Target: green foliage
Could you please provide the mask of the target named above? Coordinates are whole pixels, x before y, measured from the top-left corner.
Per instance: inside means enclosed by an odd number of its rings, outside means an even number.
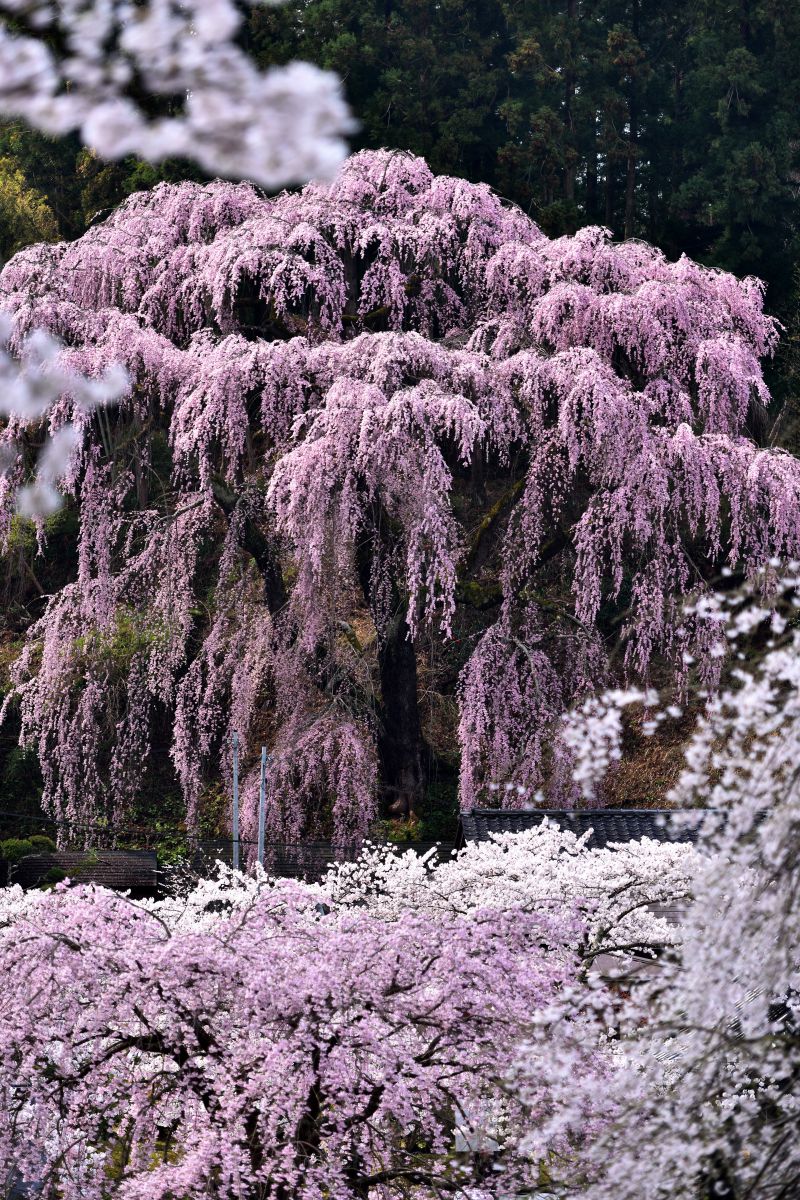
[[[12,158],[0,157],[0,258],[5,260],[20,248],[33,242],[56,241],[59,236],[58,223],[44,195],[29,184],[23,171]]]
[[[45,835],[34,834],[27,839],[34,848],[34,852],[39,853],[53,852],[57,849],[54,841]]]
[[[10,838],[0,842],[0,857],[14,863],[18,862],[22,858],[33,853],[33,845],[28,839]]]
[[[88,226],[105,215],[130,194],[153,187],[159,182],[201,177],[193,165],[177,159],[154,165],[129,157],[107,164],[81,144],[77,137],[52,138],[29,128],[19,121],[0,122],[0,257],[5,258],[22,246],[33,242],[74,238],[84,232]]]
[[[81,147],[76,137],[51,138],[30,129],[20,121],[8,121],[0,125],[0,156],[21,172],[27,187],[43,198],[55,221],[59,237],[73,237],[82,231],[80,192],[80,182],[76,169],[76,161]]]
[[[138,799],[130,815],[131,829],[146,831],[146,843],[140,837],[131,837],[129,845],[132,849],[142,848],[143,844],[156,851],[160,867],[178,866],[191,858],[194,845],[185,823],[185,808],[170,762],[166,756],[154,755],[147,789]],[[200,839],[215,840],[224,832],[230,801],[221,785],[209,787],[201,802],[198,834]]]
[[[499,0],[373,0],[316,0],[312,5],[299,1],[274,9],[255,5],[250,14],[249,35],[251,51],[262,65],[301,57],[339,73],[361,128],[354,141],[357,147],[385,146],[411,150],[426,157],[433,170],[494,182],[496,154],[504,133],[497,111],[507,88],[505,55],[509,49]]]
[[[199,811],[199,827],[198,832],[201,839],[212,840],[217,838],[226,831],[231,800],[228,788],[219,782],[208,784],[202,798]]]
[[[390,843],[401,844],[416,842],[453,842],[456,836],[458,817],[457,784],[454,780],[431,782],[426,792],[423,810],[421,815],[399,820],[388,821],[383,827],[383,834]]]
[[[0,749],[0,795],[3,809],[11,809],[25,820],[24,831],[34,826],[35,819],[40,816],[39,802],[42,792],[42,781],[37,756],[31,751],[20,748],[16,743],[18,728],[12,716],[7,716]],[[13,819],[0,815],[0,831],[7,831],[9,835],[18,831],[19,827]]]
[[[29,519],[17,516],[12,519],[5,548],[0,553],[0,628],[17,633],[30,621],[31,606],[37,604],[42,596],[56,591],[75,578],[78,528],[78,515],[75,507],[67,502],[58,512],[44,520],[43,540],[46,553],[40,553],[35,524]],[[4,655],[0,648],[0,688],[3,682],[2,662]]]
[[[735,7],[720,0],[702,0],[688,28],[684,53],[690,68],[681,81],[675,115],[675,139],[680,141],[680,156],[671,183],[670,215],[675,223],[672,236],[691,254],[697,246],[709,260],[739,273],[755,273],[771,281],[773,304],[784,306],[800,250],[794,217],[798,163],[800,108],[800,64],[796,50],[800,42],[800,8],[790,0],[745,0]]]
[[[388,823],[386,829],[386,838],[390,843],[403,844],[421,840],[421,823],[418,817],[411,817],[404,819],[394,820]]]
[[[43,878],[40,887],[44,887],[49,888],[56,884],[61,882],[67,878],[67,873],[59,868],[55,867],[51,867],[46,873]]]
[[[78,151],[74,168],[81,185],[80,196],[81,221],[83,229],[104,218],[126,197],[138,191],[148,190],[163,181],[175,182],[185,179],[198,179],[202,177],[195,166],[182,160],[169,160],[159,164],[151,164],[130,156],[114,162],[106,162],[100,159],[90,150],[84,147]]]
[[[26,517],[15,515],[11,521],[7,541],[6,551],[7,555],[22,554],[33,557],[36,551],[36,527],[34,522]]]
[[[16,864],[23,858],[30,855],[56,851],[56,844],[49,838],[43,835],[33,835],[29,838],[8,838],[0,843],[0,857]]]
[[[427,790],[419,834],[421,841],[453,842],[456,837],[458,818],[457,785],[455,781],[442,781],[430,784]]]
[[[170,632],[162,618],[152,613],[121,607],[115,613],[113,624],[108,628],[97,628],[89,636],[77,639],[74,648],[79,659],[89,658],[95,662],[102,662],[118,673],[125,673],[135,655],[168,647],[170,643]]]
[[[173,827],[165,820],[156,820],[153,827],[152,838],[152,847],[156,851],[158,862],[160,867],[176,866],[188,860],[191,855],[191,848],[185,827]]]

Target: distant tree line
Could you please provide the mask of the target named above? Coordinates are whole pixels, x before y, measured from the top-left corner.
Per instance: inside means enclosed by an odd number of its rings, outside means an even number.
[[[282,7],[252,6],[244,38],[260,66],[301,57],[339,72],[361,127],[353,148],[388,146],[424,155],[433,169],[488,183],[522,206],[552,236],[592,222],[607,225],[620,237],[643,237],[675,256],[682,252],[741,273],[756,273],[769,282],[768,307],[782,312],[789,302],[800,245],[795,214],[800,176],[800,7],[792,0],[548,0],[293,0]],[[127,195],[163,179],[197,178],[197,171],[180,162],[157,169],[131,159],[103,164],[73,138],[53,141],[14,124],[0,128],[0,251],[5,257],[27,241],[56,236],[75,237]]]
[[[308,57],[339,72],[362,128],[357,145],[407,148],[425,156],[433,169],[487,182],[526,209],[552,235],[600,222],[622,237],[643,237],[672,254],[685,253],[741,273],[755,273],[770,281],[772,307],[781,306],[788,292],[798,251],[796,212],[800,162],[800,6],[790,0],[486,0],[301,0],[277,9],[255,7],[250,23],[253,51],[260,57]]]

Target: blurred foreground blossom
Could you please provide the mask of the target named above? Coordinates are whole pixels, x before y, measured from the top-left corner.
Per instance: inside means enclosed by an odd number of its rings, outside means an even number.
[[[0,478],[5,490],[17,487],[16,471],[21,467],[21,449],[17,440],[25,426],[43,421],[61,396],[69,396],[74,413],[87,415],[99,406],[115,401],[127,390],[129,383],[126,371],[115,363],[97,377],[88,377],[70,370],[61,363],[62,345],[57,339],[41,330],[34,330],[20,345],[16,355],[10,346],[12,322],[4,315],[0,320],[0,416],[8,420],[0,438]],[[39,455],[34,482],[16,490],[16,508],[21,515],[33,518],[48,516],[61,506],[61,496],[57,486],[69,470],[73,455],[81,440],[79,429],[71,420],[59,424]]]
[[[208,173],[248,179],[268,189],[332,175],[347,153],[344,136],[354,128],[336,76],[299,61],[262,73],[233,41],[242,18],[232,0],[152,0],[144,5],[125,0],[0,0],[0,112],[21,117],[47,134],[62,135],[75,131],[102,158],[116,159],[132,153],[156,162],[172,156],[193,159]],[[6,354],[0,362],[0,416],[24,423],[38,423],[64,389],[94,404],[116,398],[124,388],[123,371],[112,370],[108,382],[63,378],[57,364],[58,345],[44,333],[32,332],[26,344],[26,360],[19,364]],[[74,432],[62,430],[57,440],[45,448],[34,483],[16,490],[18,512],[40,518],[55,512],[61,503],[56,481],[65,473],[78,440]],[[170,115],[153,116],[148,110],[148,98],[163,98]],[[18,458],[6,448],[0,459],[0,476],[5,476]],[[4,345],[10,331],[3,328]]]
[[[48,134],[61,135],[77,130],[84,141],[102,157],[114,159],[133,153],[154,162],[171,156],[193,159],[208,173],[247,179],[269,189],[332,174],[346,154],[344,136],[354,128],[336,76],[301,61],[261,72],[233,40],[242,20],[232,0],[152,0],[144,5],[125,0],[66,0],[57,4],[32,0],[1,0],[0,15],[10,18],[10,25],[0,21],[0,111],[19,116]],[[168,100],[169,114],[154,116],[148,111],[147,96]]]

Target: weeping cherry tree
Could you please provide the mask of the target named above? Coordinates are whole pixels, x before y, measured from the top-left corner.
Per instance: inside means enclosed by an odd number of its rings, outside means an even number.
[[[404,154],[364,152],[351,158],[334,181],[267,199],[250,184],[170,185],[136,196],[74,243],[31,247],[15,256],[0,275],[0,306],[13,322],[12,351],[36,328],[62,340],[62,370],[100,380],[121,366],[130,382],[120,399],[99,408],[64,390],[47,414],[50,435],[69,423],[78,433],[61,485],[80,520],[74,575],[44,601],[13,672],[24,745],[35,747],[44,771],[46,808],[64,818],[119,820],[137,799],[158,727],[167,729],[189,820],[196,821],[235,731],[254,770],[244,784],[246,824],[255,820],[257,746],[269,745],[268,836],[295,838],[324,833],[343,841],[363,836],[384,801],[396,813],[420,813],[433,767],[457,744],[462,805],[488,801],[492,787],[514,781],[516,802],[538,789],[569,803],[571,750],[558,733],[557,715],[601,684],[666,672],[680,690],[689,667],[713,684],[721,661],[707,623],[682,614],[682,601],[724,570],[749,577],[773,556],[800,554],[800,467],[793,457],[763,444],[769,396],[760,364],[776,348],[777,326],[763,311],[761,286],[632,241],[614,245],[601,227],[553,241],[485,186],[433,175],[422,160]],[[11,418],[3,433],[2,528],[7,538],[42,426]],[[38,521],[39,545],[47,556],[47,523]]]

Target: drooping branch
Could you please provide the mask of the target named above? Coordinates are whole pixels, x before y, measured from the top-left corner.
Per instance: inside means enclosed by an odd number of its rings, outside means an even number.
[[[105,381],[110,363],[123,363],[132,384],[116,401],[123,423],[148,422],[160,465],[133,441],[113,464],[105,417],[87,420],[72,394],[57,395],[51,421],[75,432],[63,486],[74,495],[81,523],[78,580],[51,597],[15,670],[25,739],[44,758],[47,806],[72,816],[115,803],[103,782],[113,762],[114,793],[134,801],[155,704],[174,714],[172,753],[188,808],[195,816],[229,733],[239,732],[247,766],[247,812],[254,801],[253,744],[265,736],[276,758],[269,827],[277,834],[336,828],[350,838],[368,827],[380,785],[406,811],[419,811],[426,784],[417,656],[423,643],[448,708],[458,705],[463,803],[497,784],[542,787],[567,800],[567,758],[554,733],[558,709],[610,674],[644,682],[654,667],[680,684],[689,655],[713,684],[716,668],[706,630],[681,616],[681,600],[723,568],[749,577],[773,557],[800,553],[800,470],[795,459],[749,440],[754,405],[769,404],[761,360],[775,349],[777,325],[764,314],[762,287],[633,242],[615,244],[597,227],[554,241],[487,188],[433,175],[423,161],[407,154],[362,152],[332,181],[268,199],[247,184],[167,185],[132,198],[74,243],[28,248],[0,274],[0,305],[10,319],[15,352],[31,329],[46,328],[65,342],[52,365],[66,377]],[[28,468],[18,455],[0,483],[0,521],[10,523]],[[168,504],[156,505],[141,483],[157,469]],[[360,636],[366,603],[376,635]]]
[[[262,532],[252,514],[248,513],[241,524],[241,546],[253,559],[264,582],[264,595],[267,607],[274,616],[283,609],[286,603],[287,595],[279,562],[274,545]],[[238,500],[222,481],[214,480],[213,493],[215,499],[226,516],[230,520],[236,509]]]

